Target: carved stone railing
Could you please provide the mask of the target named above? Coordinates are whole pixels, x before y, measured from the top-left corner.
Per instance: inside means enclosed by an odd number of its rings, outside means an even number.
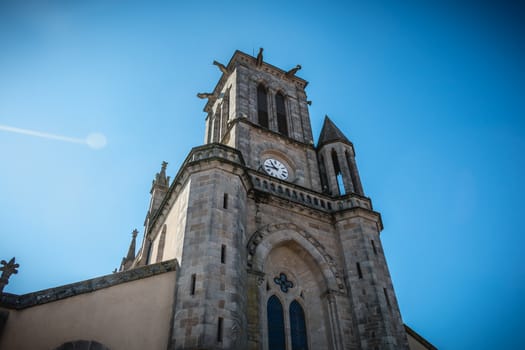
[[[259,191],[269,193],[278,197],[326,212],[333,212],[357,207],[372,210],[370,199],[356,194],[348,194],[342,197],[334,198],[310,190],[300,186],[285,182],[255,171],[249,171],[254,188]]]

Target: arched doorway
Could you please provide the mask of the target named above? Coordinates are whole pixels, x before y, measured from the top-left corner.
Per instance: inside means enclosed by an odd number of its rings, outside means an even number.
[[[67,342],[56,348],[54,349],[57,350],[109,350],[109,348],[98,342],[94,341],[80,340],[75,340],[77,341],[73,341]]]

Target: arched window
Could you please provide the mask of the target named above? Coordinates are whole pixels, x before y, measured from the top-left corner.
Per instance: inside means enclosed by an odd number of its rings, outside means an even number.
[[[225,93],[223,98],[223,102],[221,106],[221,127],[219,143],[223,138],[226,133],[227,128],[228,124],[229,112],[229,102],[230,90],[228,89]]]
[[[334,170],[336,177],[337,182],[339,189],[339,194],[341,195],[345,195],[346,191],[344,185],[342,174],[338,159],[337,153],[333,148],[331,153]]]
[[[325,193],[329,193],[328,181],[326,171],[326,169],[323,156],[320,156],[319,161],[319,165],[321,178],[322,190]]]
[[[165,243],[167,227],[166,225],[163,225],[163,228],[160,236],[158,245],[157,250],[156,262],[160,262],[162,261]]]
[[[354,187],[354,191],[360,195],[364,195],[361,183],[360,182],[358,173],[355,161],[348,151],[345,151],[345,155],[346,157],[347,163],[350,173],[352,182]]]
[[[209,112],[207,119],[207,143],[211,143],[212,141],[213,120],[213,118],[211,112],[210,114]]]
[[[218,106],[215,112],[213,119],[213,142],[219,142],[220,140],[220,126],[221,110],[221,106]]]
[[[269,298],[267,305],[267,313],[268,335],[268,348],[272,350],[286,350],[285,338],[284,317],[283,308],[281,303],[277,297],[274,295]]]
[[[275,99],[277,116],[278,131],[282,134],[288,136],[288,130],[286,114],[285,103],[285,99],[283,95],[279,92],[275,95]]]
[[[259,84],[257,88],[257,98],[258,118],[258,122],[260,126],[267,128],[269,127],[268,111],[267,94],[266,88],[261,84]]]
[[[147,252],[146,257],[146,264],[150,264],[151,263],[150,258],[151,260],[151,255],[153,246],[153,242],[149,239],[147,239],[146,242],[147,247],[146,252]]]
[[[304,310],[298,302],[295,299],[290,305],[289,311],[290,319],[290,327],[292,346],[292,350],[308,350],[308,346],[306,326]]]

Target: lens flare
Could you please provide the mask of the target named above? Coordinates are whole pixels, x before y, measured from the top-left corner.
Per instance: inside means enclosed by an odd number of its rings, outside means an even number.
[[[53,134],[32,130],[13,127],[5,125],[0,125],[0,130],[14,133],[32,136],[43,138],[56,140],[74,143],[86,144],[91,148],[97,150],[104,148],[107,144],[107,139],[103,134],[99,133],[92,133],[88,135],[85,139],[69,137],[67,136]]]

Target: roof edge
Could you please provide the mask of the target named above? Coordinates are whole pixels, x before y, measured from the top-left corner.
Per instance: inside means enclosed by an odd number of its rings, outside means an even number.
[[[78,295],[92,292],[120,284],[142,279],[169,272],[178,270],[179,265],[176,259],[172,259],[158,263],[144,266],[132,269],[74,283],[20,295],[7,293],[0,294],[0,307],[4,307],[10,309],[23,309],[43,304],[60,300]]]
[[[404,324],[404,327],[407,334],[408,334],[418,341],[429,350],[437,350],[437,348],[419,334],[411,328],[408,325]]]

